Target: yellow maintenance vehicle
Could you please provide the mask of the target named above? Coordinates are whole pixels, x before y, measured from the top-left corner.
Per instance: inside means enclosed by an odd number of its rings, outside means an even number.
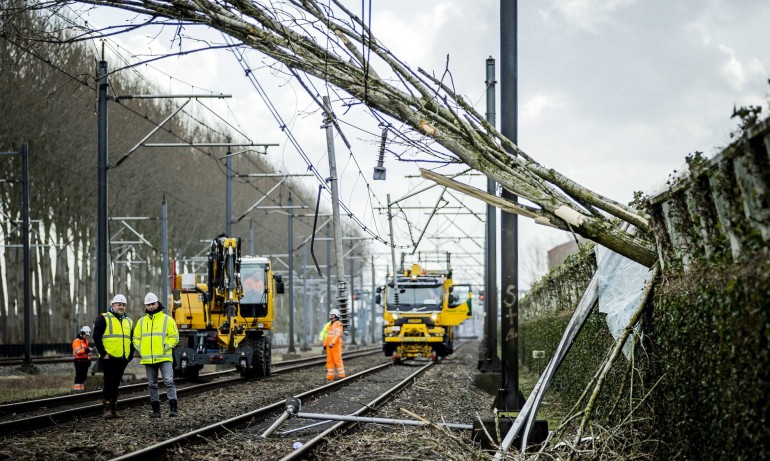
[[[460,299],[454,294],[451,270],[425,270],[418,264],[413,264],[410,269],[403,271],[403,275],[388,278],[385,285],[377,288],[376,302],[383,306],[384,315],[383,332],[383,352],[397,363],[403,359],[428,358],[435,360],[453,353],[454,329],[471,316],[466,298]]]
[[[241,238],[232,238],[222,235],[212,240],[208,254],[206,274],[172,273],[172,304],[171,313],[177,324],[181,340],[174,351],[174,373],[190,378],[197,377],[203,366],[209,364],[233,364],[244,377],[270,376],[271,364],[272,330],[276,312],[275,295],[285,292],[281,274],[273,274],[270,260],[263,257],[241,256]]]

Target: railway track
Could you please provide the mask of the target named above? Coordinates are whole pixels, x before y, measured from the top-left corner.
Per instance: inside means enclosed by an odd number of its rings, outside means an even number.
[[[391,431],[348,421],[301,419],[305,414],[328,415],[362,415],[375,410],[374,416],[406,417],[397,409],[403,407],[414,409],[420,414],[423,403],[410,400],[416,395],[427,390],[435,395],[442,394],[457,378],[458,374],[443,375],[468,361],[467,357],[458,362],[451,356],[435,364],[427,362],[393,366],[391,360],[373,351],[372,356],[346,357],[345,366],[349,376],[330,385],[325,382],[323,367],[317,362],[304,369],[274,373],[271,377],[201,392],[180,399],[180,416],[169,419],[164,407],[160,419],[150,419],[146,391],[138,401],[144,406],[124,411],[125,419],[107,420],[89,415],[73,416],[57,420],[56,426],[8,433],[8,427],[0,428],[0,453],[11,459],[161,459],[172,460],[203,459],[237,459],[250,460],[279,459],[331,459],[336,443],[345,443],[354,450],[371,438],[372,429],[377,434],[404,433],[404,427],[396,427]],[[294,396],[302,402],[300,414],[288,419],[266,438],[260,436],[284,414],[286,400]],[[330,447],[324,443],[350,430],[354,430]],[[455,416],[450,419],[462,422],[472,422],[472,418]],[[392,400],[400,402],[397,408],[386,404]],[[398,394],[398,388],[411,390],[405,394]],[[355,442],[362,434],[365,442]],[[420,374],[432,369],[436,370],[426,375]]]
[[[410,361],[398,366],[392,366],[390,362],[369,368],[339,381],[312,389],[287,399],[277,401],[247,413],[194,430],[119,457],[115,460],[129,461],[161,458],[173,460],[199,459],[205,455],[210,455],[211,446],[200,441],[215,440],[217,445],[232,447],[247,447],[264,459],[279,459],[283,461],[306,459],[312,451],[332,438],[348,432],[359,424],[355,421],[337,421],[333,419],[340,415],[350,418],[361,417],[376,410],[418,379],[422,374],[437,363],[432,361]],[[335,414],[323,419],[324,410],[332,410]],[[313,420],[303,419],[303,415],[314,416]]]
[[[32,364],[44,364],[67,363],[71,363],[74,357],[70,354],[60,354],[62,355],[40,356],[31,357]],[[24,364],[24,358],[18,357],[2,357],[0,360],[0,367],[9,366],[19,366]]]
[[[68,363],[72,363],[73,359],[72,354],[55,354],[57,355],[36,356],[32,356],[31,359],[33,365],[38,364],[49,364]],[[11,366],[20,366],[24,364],[24,357],[0,357],[0,367]],[[287,348],[285,347],[272,347],[274,354],[281,354],[286,352]]]
[[[0,405],[0,418],[7,419],[0,422],[0,433],[9,433],[37,429],[74,418],[99,414],[102,410],[100,390],[77,394],[9,403]],[[183,379],[176,379],[178,396],[182,397],[214,389],[223,388],[246,382],[248,379],[240,377],[229,377],[237,374],[237,370],[232,370],[213,372],[200,375],[196,382],[189,382]],[[137,383],[127,384],[120,386],[121,397],[118,403],[120,410],[147,403],[146,381]],[[309,357],[273,363],[272,374],[280,374],[315,366],[325,363],[325,359],[321,357]],[[344,358],[348,360],[359,357],[365,357],[381,353],[379,348],[353,352],[345,354]]]

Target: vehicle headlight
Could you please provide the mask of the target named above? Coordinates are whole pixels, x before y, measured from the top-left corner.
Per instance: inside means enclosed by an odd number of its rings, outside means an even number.
[[[438,316],[435,312],[434,314],[431,315],[431,320],[436,321]]]
[[[393,319],[393,320],[397,320],[399,317],[399,315],[398,314],[394,314],[392,315]]]

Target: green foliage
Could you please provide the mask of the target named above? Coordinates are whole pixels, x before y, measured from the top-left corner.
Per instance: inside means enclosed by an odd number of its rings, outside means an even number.
[[[694,267],[685,275],[669,274],[667,282],[657,291],[649,334],[656,358],[656,366],[650,369],[650,379],[662,378],[653,400],[658,437],[677,449],[678,453],[670,453],[681,459],[715,460],[748,460],[767,459],[770,455],[770,431],[767,420],[770,410],[770,385],[768,373],[770,369],[770,311],[767,307],[770,296],[770,263],[765,254],[737,268],[729,264]]]
[[[636,210],[646,210],[645,204],[649,199],[649,195],[641,191],[635,191],[633,194],[634,199],[627,204],[632,208]]]
[[[734,107],[731,118],[737,118],[740,120],[737,132],[731,134],[731,137],[735,137],[747,129],[750,128],[756,124],[761,114],[762,110],[762,106],[752,106],[748,106]]]
[[[694,152],[686,155],[685,159],[686,163],[691,171],[696,168],[705,163],[707,159],[704,157],[703,152],[699,151]]]
[[[603,363],[614,342],[606,323],[605,316],[594,309],[561,365],[555,376],[550,389],[558,400],[570,406],[578,400],[596,372]],[[546,315],[520,325],[520,339],[521,363],[530,370],[543,369],[554,353],[572,315],[572,311],[561,311]],[[604,423],[617,422],[617,417],[623,417],[622,412],[616,412],[615,417],[611,419],[610,414],[625,375],[628,362],[621,358],[615,362],[609,374],[595,409],[595,420]],[[531,357],[533,349],[545,351],[546,358],[539,363]],[[623,394],[628,401],[628,386],[624,386]]]

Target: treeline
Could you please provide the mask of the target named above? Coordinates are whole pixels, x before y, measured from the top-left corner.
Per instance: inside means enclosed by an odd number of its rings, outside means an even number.
[[[28,12],[11,15],[10,3],[0,19],[0,152],[18,151],[24,142],[29,145],[31,224],[32,339],[34,343],[55,343],[70,340],[80,325],[90,325],[99,309],[95,306],[97,202],[97,66],[102,48],[95,42],[75,42],[64,45],[53,43],[66,38],[64,24],[47,24],[53,38],[49,43],[27,41],[25,31],[38,28],[40,19]],[[108,299],[116,292],[125,293],[129,300],[129,315],[140,316],[144,292],[161,290],[161,214],[163,199],[167,201],[170,256],[204,256],[210,239],[224,232],[226,175],[223,157],[226,148],[140,148],[117,167],[108,169],[109,260]],[[22,193],[20,156],[5,155],[0,160],[0,208],[0,304],[0,344],[23,343],[23,304]],[[108,106],[108,162],[111,166],[174,110],[179,101],[153,100],[109,101]],[[256,210],[232,228],[234,236],[241,236],[248,251],[249,224],[253,225],[256,254],[287,254],[287,215]],[[181,114],[165,124],[148,142],[221,142],[238,138],[226,128]],[[280,180],[275,178],[234,179],[232,209],[236,217],[267,193]],[[294,204],[315,205],[313,188],[288,181],[262,202],[269,205],[285,204],[291,191]],[[127,70],[109,75],[109,95],[158,93]],[[272,172],[271,163],[254,155],[233,156],[235,174]],[[311,233],[312,218],[294,219],[295,243]],[[115,244],[139,240],[137,233],[150,244]],[[119,222],[115,217],[151,218]],[[325,265],[325,251],[315,251],[321,263]]]

